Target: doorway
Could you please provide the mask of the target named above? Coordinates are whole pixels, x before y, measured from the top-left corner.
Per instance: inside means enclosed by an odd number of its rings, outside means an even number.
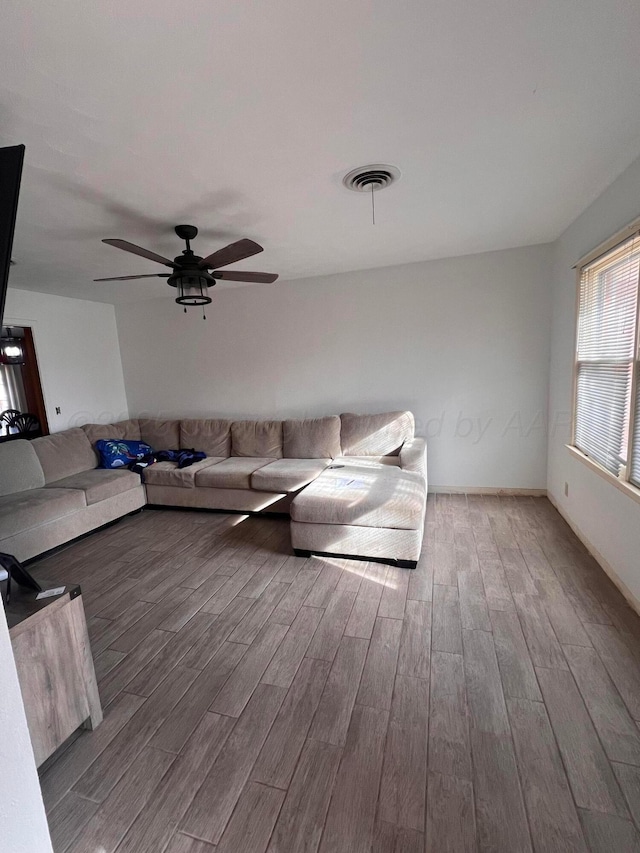
[[[32,438],[49,433],[43,394],[31,327],[13,326],[4,326],[0,331],[0,442],[18,438]]]

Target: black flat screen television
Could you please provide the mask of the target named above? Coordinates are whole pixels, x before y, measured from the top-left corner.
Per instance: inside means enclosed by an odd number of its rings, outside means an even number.
[[[25,149],[25,145],[0,148],[0,326],[2,325],[10,267],[12,246],[15,226],[22,169]]]

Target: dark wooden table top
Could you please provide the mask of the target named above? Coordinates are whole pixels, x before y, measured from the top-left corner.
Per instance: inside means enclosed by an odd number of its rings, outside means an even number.
[[[8,626],[11,629],[27,619],[65,596],[72,599],[81,594],[81,586],[74,584],[68,584],[64,586],[64,592],[54,596],[37,599],[38,592],[19,585],[13,580],[11,586],[11,595],[9,603],[5,605],[5,610]],[[43,591],[56,588],[60,588],[63,584],[38,579]]]

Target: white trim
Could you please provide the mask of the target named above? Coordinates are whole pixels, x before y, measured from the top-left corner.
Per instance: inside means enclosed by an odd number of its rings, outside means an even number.
[[[586,266],[596,260],[601,256],[613,249],[619,244],[632,237],[634,233],[640,231],[640,216],[611,237],[600,244],[581,258],[573,265],[573,269],[579,269]]]
[[[37,324],[37,320],[31,320],[20,318],[13,317],[9,316],[5,316],[2,321],[2,327],[7,327],[16,326],[21,327],[28,326],[32,327]]]
[[[580,461],[597,474],[638,503],[640,503],[640,490],[628,481],[618,478],[582,452],[574,446],[570,445],[565,445],[566,449],[570,452],[572,456]]]
[[[636,322],[634,346],[634,356],[632,364],[632,379],[630,393],[630,405],[625,468],[625,477],[630,483],[631,470],[634,453],[634,441],[636,422],[640,415],[637,411],[638,389],[640,381],[639,375],[640,367],[640,280],[638,286],[636,304]]]
[[[626,585],[619,577],[613,567],[595,547],[563,510],[555,497],[549,492],[547,496],[550,502],[566,522],[577,537],[619,590],[632,608],[640,615],[640,602]]]
[[[624,229],[603,243],[591,253],[576,264],[575,319],[573,347],[571,425],[571,444],[567,446],[584,460],[597,466],[594,470],[600,473],[606,470],[592,460],[576,447],[576,439],[578,392],[578,374],[580,363],[578,348],[580,325],[581,288],[583,272],[587,269],[601,268],[605,269],[618,260],[622,260],[636,244],[636,240],[640,235],[640,217]],[[636,293],[634,343],[633,355],[628,361],[631,368],[631,381],[628,418],[626,433],[626,457],[624,465],[624,481],[607,471],[615,485],[629,486],[630,490],[622,488],[635,498],[636,488],[629,483],[629,469],[633,453],[633,440],[636,416],[637,391],[639,382],[638,373],[640,366],[640,281],[637,281]],[[590,359],[589,363],[607,364],[607,361]],[[595,262],[602,257],[602,262]]]
[[[467,486],[454,486],[428,485],[428,493],[457,494],[472,494],[483,495],[543,497],[547,495],[547,489],[519,488],[487,487]]]
[[[571,442],[575,441],[576,425],[577,391],[578,353],[578,344],[580,297],[580,286],[582,270],[579,266],[576,271],[575,294],[575,315],[573,345],[572,387],[572,394],[571,421],[570,430]]]

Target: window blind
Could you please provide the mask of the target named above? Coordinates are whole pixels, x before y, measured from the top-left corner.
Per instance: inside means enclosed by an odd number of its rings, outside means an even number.
[[[636,358],[636,331],[638,320],[638,299],[640,264],[640,239],[637,234],[583,268],[580,277],[577,346],[574,444],[584,453],[617,477],[628,471],[631,396]],[[637,459],[637,476],[640,481],[640,441],[635,441],[632,453],[632,468]],[[640,433],[640,423],[636,424]]]

